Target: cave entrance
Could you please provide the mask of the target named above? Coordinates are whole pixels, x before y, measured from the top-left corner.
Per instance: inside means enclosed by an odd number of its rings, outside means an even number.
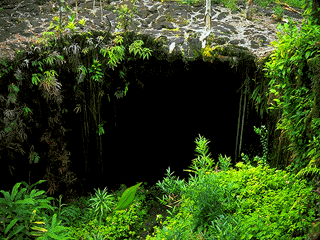
[[[253,126],[260,127],[262,122],[253,109],[249,107],[248,100],[241,88],[245,80],[238,76],[236,70],[231,68],[228,63],[211,64],[200,61],[195,61],[188,64],[188,70],[176,68],[169,76],[159,74],[144,76],[139,76],[139,80],[144,83],[144,89],[129,89],[127,96],[117,101],[116,106],[116,128],[109,148],[110,150],[105,156],[113,162],[113,169],[120,169],[137,180],[133,183],[140,181],[147,181],[153,184],[162,179],[168,167],[180,178],[188,179],[189,173],[182,170],[188,169],[196,154],[195,150],[196,146],[195,140],[200,135],[211,141],[208,145],[211,158],[218,162],[218,153],[232,158],[232,166],[236,161],[236,147],[239,152],[241,138],[241,151],[252,156],[261,152],[259,137],[253,130]],[[120,182],[124,180],[122,174],[117,177],[112,177],[114,182]],[[243,108],[245,100],[247,107]],[[238,155],[237,161],[242,158]],[[242,102],[239,108],[240,98]],[[239,121],[239,109],[240,111],[240,123]],[[166,72],[163,68],[161,72]]]

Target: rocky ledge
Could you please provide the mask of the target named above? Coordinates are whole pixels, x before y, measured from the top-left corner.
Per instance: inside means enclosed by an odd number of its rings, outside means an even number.
[[[223,47],[229,44],[249,51],[259,59],[275,49],[269,43],[277,39],[277,26],[279,23],[272,18],[274,4],[270,4],[266,9],[255,5],[253,7],[253,15],[251,20],[245,19],[245,13],[246,5],[244,1],[237,1],[237,10],[231,10],[223,6],[223,4],[211,4],[211,29],[207,31],[204,21],[206,8],[204,1],[190,5],[180,3],[173,1],[138,0],[135,6],[137,11],[133,13],[133,18],[132,23],[128,26],[128,30],[138,33],[145,34],[163,42],[167,51],[179,53],[183,52],[186,58],[193,58],[193,53],[192,49],[204,48],[207,43],[211,49],[218,45]],[[89,15],[85,7],[92,10],[93,0],[78,0],[78,20],[83,18],[87,21],[84,27],[80,24],[76,24],[78,32],[86,32],[92,29],[97,30],[106,30],[109,28],[108,19],[110,20],[112,33],[122,31],[116,28],[118,24],[118,14],[114,11],[120,6],[125,4],[132,8],[132,5],[129,0],[109,0],[102,12],[103,19],[100,21],[100,13],[98,1],[96,1],[96,8]],[[7,11],[2,13],[2,24],[0,24],[0,35],[5,36],[5,30],[7,29],[14,33],[18,31],[22,35],[30,36],[32,31],[39,33],[44,30],[40,23],[43,22],[48,26],[50,21],[57,14],[51,12],[52,6],[48,3],[43,6],[36,5],[32,10],[36,10],[35,16],[31,16],[25,19],[27,23],[21,23],[17,26],[11,26],[14,19],[15,15],[20,16],[23,4],[19,3],[3,7]],[[289,10],[284,9],[284,16],[280,24],[288,23],[288,17],[291,17],[293,21],[297,22],[297,26],[300,31],[303,17],[301,9],[291,7]],[[65,0],[74,12],[76,9],[76,0]],[[28,32],[25,33],[19,28],[21,24],[28,27]],[[28,0],[29,4],[27,7],[35,6],[31,4],[39,0]],[[65,20],[70,13],[64,13]],[[48,2],[48,0],[42,0],[41,1]],[[91,14],[93,12],[97,13],[95,15]],[[127,14],[126,19],[129,19]],[[40,7],[41,15],[39,12]]]
[[[168,48],[168,52],[177,51],[179,54],[182,50],[187,57],[193,58],[193,51],[190,51],[190,45],[201,45],[201,49],[205,47],[206,43],[210,42],[210,47],[221,46],[229,44],[235,45],[246,48],[258,58],[262,57],[267,53],[273,51],[274,47],[270,46],[270,42],[277,40],[277,25],[287,23],[289,16],[295,23],[300,31],[303,17],[301,9],[290,7],[290,10],[284,9],[284,16],[281,22],[276,22],[272,16],[274,13],[273,8],[276,4],[271,4],[265,9],[255,5],[253,7],[254,11],[252,20],[246,20],[245,15],[246,5],[244,1],[237,1],[237,10],[231,10],[223,6],[223,4],[211,4],[211,13],[212,19],[211,30],[207,31],[204,21],[206,8],[204,3],[195,3],[191,5],[183,4],[173,1],[166,1],[142,0],[136,4],[137,10],[133,16],[133,20],[127,29],[143,34],[147,34],[156,38],[162,38]],[[123,0],[118,1],[113,1],[109,4],[113,7],[108,12],[108,17],[112,25],[112,31],[119,31],[116,27],[118,22],[116,14],[111,10],[122,4]]]

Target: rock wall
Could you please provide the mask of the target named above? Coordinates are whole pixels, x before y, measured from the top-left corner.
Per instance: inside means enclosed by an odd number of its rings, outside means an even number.
[[[272,17],[273,12],[272,8],[276,4],[271,4],[266,9],[253,5],[254,12],[252,21],[245,19],[245,13],[246,5],[244,1],[237,1],[237,10],[231,10],[223,6],[223,4],[211,4],[212,27],[210,31],[206,31],[204,20],[206,7],[204,2],[192,4],[193,5],[180,4],[174,1],[166,1],[162,2],[150,0],[140,1],[136,4],[137,11],[133,16],[133,20],[127,29],[147,34],[156,38],[160,38],[164,39],[168,48],[169,52],[175,51],[179,52],[183,52],[192,59],[193,55],[189,45],[193,46],[198,45],[202,48],[210,41],[210,47],[221,45],[231,44],[247,48],[251,52],[258,57],[264,56],[268,52],[272,51],[274,48],[268,45],[273,41],[277,39],[277,24]],[[284,10],[284,17],[281,25],[288,21],[289,17],[300,24],[298,26],[299,30],[303,18],[300,9],[292,8],[294,11]],[[115,33],[118,29],[115,28],[117,24],[116,16],[112,13],[108,15]],[[114,1],[110,3],[112,9],[116,6],[123,4],[123,1]]]

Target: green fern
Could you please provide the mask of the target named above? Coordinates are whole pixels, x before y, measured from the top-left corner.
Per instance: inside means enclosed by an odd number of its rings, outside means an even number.
[[[316,160],[314,159],[313,159],[309,162],[308,166],[300,170],[296,175],[296,177],[302,177],[310,173],[313,175],[314,174],[318,175],[319,177],[320,175],[320,169],[315,166],[315,165]]]

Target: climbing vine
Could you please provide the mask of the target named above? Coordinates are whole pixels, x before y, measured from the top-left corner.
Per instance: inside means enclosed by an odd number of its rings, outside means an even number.
[[[289,24],[279,25],[277,30],[283,30],[284,34],[278,33],[278,41],[273,41],[271,44],[276,47],[275,51],[269,56],[265,64],[265,75],[268,80],[268,90],[262,85],[257,85],[250,97],[255,100],[257,105],[266,104],[268,108],[263,111],[278,112],[281,114],[278,118],[276,129],[281,131],[280,139],[287,139],[288,143],[283,150],[291,153],[286,165],[287,169],[296,173],[299,177],[308,172],[319,173],[315,166],[319,167],[320,159],[320,144],[319,135],[320,131],[319,104],[319,70],[320,63],[318,55],[320,51],[320,26],[313,24],[312,18],[308,19],[306,24],[306,17],[299,32],[293,21],[289,18]],[[312,6],[309,6],[303,14],[308,17],[311,13]]]

